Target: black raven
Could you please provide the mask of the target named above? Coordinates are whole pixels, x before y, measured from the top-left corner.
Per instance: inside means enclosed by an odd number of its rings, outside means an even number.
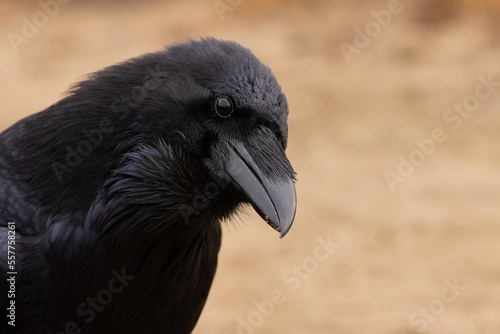
[[[229,218],[242,204],[250,203],[263,219],[283,236],[288,232],[294,219],[296,206],[295,173],[285,154],[287,143],[287,100],[270,69],[264,65],[247,49],[236,43],[209,38],[175,44],[159,52],[147,54],[101,70],[74,86],[65,97],[45,110],[19,121],[0,135],[0,183],[1,281],[4,286],[0,303],[7,316],[3,316],[1,327],[12,333],[191,333],[205,303],[215,273],[221,240],[221,222]]]

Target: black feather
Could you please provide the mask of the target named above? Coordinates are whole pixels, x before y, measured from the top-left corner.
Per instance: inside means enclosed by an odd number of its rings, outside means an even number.
[[[266,175],[276,178],[294,177],[294,172],[282,150],[286,147],[288,109],[285,98],[272,72],[247,49],[233,42],[205,39],[175,45],[159,52],[145,55],[94,73],[86,80],[75,85],[63,99],[45,110],[19,121],[0,135],[0,182],[1,282],[6,283],[7,222],[16,222],[17,285],[16,302],[17,312],[16,327],[5,326],[9,333],[57,333],[79,328],[85,333],[189,333],[194,327],[206,300],[216,268],[221,239],[220,221],[229,217],[248,198],[223,172],[224,151],[213,153],[217,143],[237,140],[248,142],[250,148],[265,147],[256,162]],[[213,111],[213,98],[221,93],[233,97],[237,110],[229,123],[218,118]],[[96,309],[88,302],[97,296],[109,303]],[[119,292],[108,294],[111,282],[118,285],[120,276],[124,284]],[[262,139],[262,132],[280,141],[279,147]],[[0,302],[3,307],[8,301],[3,293]]]

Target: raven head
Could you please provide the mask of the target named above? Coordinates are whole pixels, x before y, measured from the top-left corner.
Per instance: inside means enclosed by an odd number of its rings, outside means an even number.
[[[288,108],[286,98],[270,69],[259,61],[250,51],[236,43],[209,39],[173,45],[164,51],[170,61],[167,65],[171,74],[172,70],[184,79],[176,82],[186,82],[186,87],[191,93],[178,92],[183,90],[182,85],[176,89],[178,101],[183,100],[181,95],[197,94],[185,99],[191,101],[189,112],[196,120],[196,126],[184,121],[183,131],[187,133],[199,133],[194,137],[204,136],[203,145],[198,148],[204,158],[204,163],[212,176],[233,186],[235,190],[233,200],[250,203],[263,219],[283,236],[288,232],[294,219],[296,210],[295,173],[285,153],[287,142],[287,124]]]

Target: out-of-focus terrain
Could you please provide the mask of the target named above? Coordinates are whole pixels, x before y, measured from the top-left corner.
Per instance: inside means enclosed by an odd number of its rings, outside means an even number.
[[[293,228],[283,240],[253,213],[224,227],[224,238],[217,275],[195,333],[390,333],[500,333],[500,6],[497,1],[256,1],[72,1],[59,7],[45,22],[38,2],[6,1],[0,2],[0,60],[1,129],[56,102],[71,84],[98,69],[187,38],[210,36],[237,41],[251,49],[258,57],[272,68],[288,97],[290,107],[288,155],[298,173],[298,210]],[[21,36],[26,20],[33,23],[38,14],[39,28],[17,48],[8,40],[10,32]],[[317,248],[330,242],[330,249]],[[341,49],[350,50],[348,58]]]

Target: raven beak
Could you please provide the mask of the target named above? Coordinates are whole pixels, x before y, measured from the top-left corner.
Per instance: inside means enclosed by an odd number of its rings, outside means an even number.
[[[296,194],[293,176],[287,177],[271,177],[265,176],[245,147],[241,142],[233,143],[228,144],[229,157],[226,163],[226,171],[237,185],[238,185],[249,198],[252,205],[259,215],[272,227],[280,233],[280,238],[284,237],[290,229],[294,219],[296,210]]]

